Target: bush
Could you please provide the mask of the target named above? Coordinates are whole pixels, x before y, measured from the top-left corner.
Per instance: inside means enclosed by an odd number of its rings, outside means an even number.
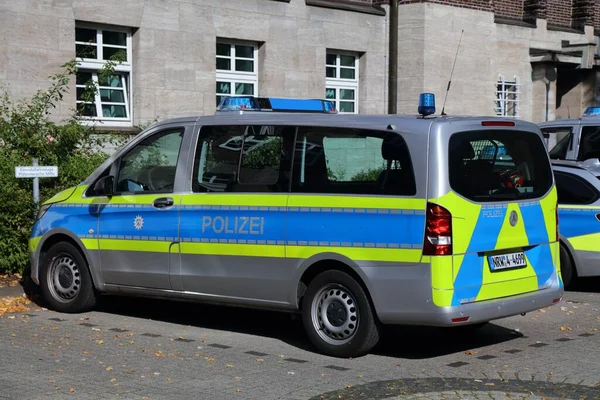
[[[113,143],[118,140],[115,134],[95,134],[94,127],[82,125],[77,111],[73,110],[72,114],[67,120],[56,123],[50,120],[50,114],[68,91],[70,81],[77,71],[77,61],[72,61],[63,65],[64,71],[50,77],[50,85],[48,89],[40,90],[31,97],[14,103],[5,91],[1,91],[0,102],[0,191],[0,273],[23,273],[28,265],[28,249],[27,244],[37,209],[32,197],[33,179],[17,179],[14,175],[14,167],[31,165],[34,158],[39,159],[39,165],[58,165],[59,174],[58,178],[40,178],[40,204],[57,192],[80,183],[108,156],[99,150],[109,142]],[[111,73],[109,65],[105,73]],[[87,90],[98,90],[90,86]]]

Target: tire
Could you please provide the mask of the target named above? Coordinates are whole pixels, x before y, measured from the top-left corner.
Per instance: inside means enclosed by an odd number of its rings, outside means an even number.
[[[333,270],[322,273],[315,277],[309,284],[302,301],[302,319],[305,330],[310,340],[319,351],[330,356],[346,358],[365,355],[379,342],[379,323],[376,319],[370,302],[364,290],[354,279],[344,272]]]
[[[560,248],[560,257],[561,271],[561,275],[565,289],[571,289],[574,287],[577,280],[577,273],[575,268],[570,254],[568,250],[565,245],[561,243]]]
[[[43,298],[52,310],[67,313],[76,313],[88,311],[96,305],[96,294],[87,264],[78,249],[70,243],[60,242],[50,248],[42,260],[40,275],[40,286]]]

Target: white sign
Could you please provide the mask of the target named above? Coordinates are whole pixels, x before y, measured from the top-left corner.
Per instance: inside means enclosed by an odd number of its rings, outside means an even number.
[[[58,177],[58,166],[16,166],[15,169],[15,178],[25,178],[48,177]]]

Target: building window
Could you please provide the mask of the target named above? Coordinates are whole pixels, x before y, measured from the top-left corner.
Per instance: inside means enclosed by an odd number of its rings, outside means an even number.
[[[336,109],[341,113],[358,113],[358,89],[359,85],[358,56],[354,54],[344,53],[332,53],[328,52],[326,56],[326,91],[325,95],[326,99],[331,100],[335,103]]]
[[[216,104],[219,104],[223,96],[255,96],[258,92],[258,79],[257,64],[258,48],[256,44],[244,42],[223,41],[219,40],[216,45]]]
[[[78,60],[78,71],[76,79],[77,97],[77,107],[83,117],[93,121],[99,121],[117,126],[126,126],[131,125],[131,94],[129,89],[131,85],[131,31],[127,29],[109,27],[96,27],[88,25],[77,25],[75,33],[76,47],[76,56]],[[97,87],[95,91],[89,90]]]
[[[506,81],[503,75],[499,75],[496,87],[495,111],[497,116],[519,117],[520,87],[519,78],[515,76],[512,81]]]

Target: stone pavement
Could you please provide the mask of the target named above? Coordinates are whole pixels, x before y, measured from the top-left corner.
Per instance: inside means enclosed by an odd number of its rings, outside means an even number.
[[[61,399],[65,398],[122,399],[425,399],[600,399],[600,294],[593,290],[569,292],[559,305],[530,314],[496,321],[470,337],[439,329],[407,328],[388,329],[380,345],[369,355],[355,359],[338,359],[317,354],[306,340],[299,321],[283,314],[175,302],[113,297],[104,300],[96,311],[83,314],[61,314],[38,308],[27,313],[0,316],[0,399]]]

